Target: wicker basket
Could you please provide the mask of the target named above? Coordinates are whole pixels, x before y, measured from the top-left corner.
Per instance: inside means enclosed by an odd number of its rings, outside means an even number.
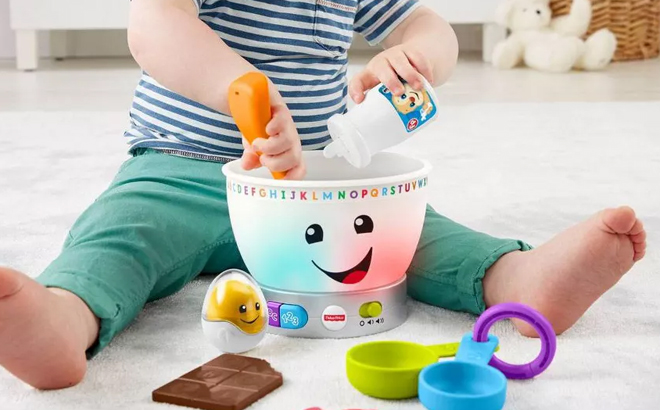
[[[614,33],[618,41],[618,46],[615,54],[614,61],[645,59],[657,57],[660,53],[660,0],[592,0],[593,16],[587,35],[606,27]],[[551,7],[555,16],[568,14],[573,0],[551,0]]]

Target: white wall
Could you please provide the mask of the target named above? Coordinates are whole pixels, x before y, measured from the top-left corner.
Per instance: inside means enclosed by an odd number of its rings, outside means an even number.
[[[103,56],[128,56],[129,54],[126,42],[126,33],[122,30],[99,30],[97,31],[89,31],[69,32],[67,36],[67,48],[71,56],[78,57]],[[9,17],[9,0],[0,0],[0,59],[11,59],[15,58],[14,33],[10,28]],[[47,32],[42,32],[40,35],[40,55],[47,58],[50,54],[50,38]],[[126,0],[108,0],[111,1],[128,1]]]
[[[13,59],[15,56],[15,47],[14,32],[10,29],[9,14],[9,0],[0,0],[0,59]],[[40,55],[47,58],[50,54],[50,45],[48,33],[39,33],[40,37]]]

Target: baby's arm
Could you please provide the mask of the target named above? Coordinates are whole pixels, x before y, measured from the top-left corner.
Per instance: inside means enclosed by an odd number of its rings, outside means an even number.
[[[429,67],[421,67],[420,72],[424,74],[421,69],[430,73],[428,80],[435,86],[442,85],[450,76],[456,66],[458,54],[458,44],[456,36],[451,26],[437,14],[425,7],[420,7],[384,40],[384,48],[402,47],[407,53],[411,53],[414,61],[415,54],[419,54],[422,59],[428,59]]]
[[[422,85],[419,79],[419,73],[435,86],[441,85],[448,79],[457,63],[458,51],[458,44],[456,36],[450,25],[438,15],[424,6],[418,8],[384,39],[383,44],[386,49],[372,60],[364,71],[354,78],[351,83],[350,95],[358,103],[364,99],[364,93],[380,82],[384,83],[393,93],[398,94],[403,93],[403,86],[397,77],[400,76],[415,88],[421,89]]]
[[[128,36],[128,41],[132,54],[142,69],[164,86],[188,98],[224,113],[228,113],[227,90],[232,81],[255,68],[231,49],[199,18],[195,0],[132,0]]]
[[[132,0],[128,36],[129,46],[134,57],[143,70],[165,87],[183,96],[223,113],[229,113],[227,94],[231,82],[256,68],[226,45],[205,23],[198,18],[197,0]],[[258,167],[262,164],[272,171],[288,172],[287,178],[298,179],[304,175],[304,165],[301,159],[301,143],[292,117],[276,87],[271,83],[270,92],[273,109],[273,119],[266,129],[271,138],[267,140],[256,140],[252,145],[264,154],[259,159],[250,146],[244,146],[243,167],[250,169]]]

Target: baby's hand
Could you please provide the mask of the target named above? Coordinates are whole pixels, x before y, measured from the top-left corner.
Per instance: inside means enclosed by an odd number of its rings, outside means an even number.
[[[285,179],[300,180],[305,176],[306,169],[302,157],[302,151],[301,142],[291,114],[283,101],[279,100],[271,104],[272,108],[272,118],[266,128],[266,133],[270,135],[268,139],[259,138],[253,141],[252,146],[243,138],[244,152],[242,158],[243,169],[250,170],[264,166],[272,172],[286,172]],[[261,153],[260,157],[257,153]]]
[[[421,52],[405,43],[388,49],[375,56],[369,63],[365,69],[352,79],[349,85],[349,94],[356,103],[361,103],[365,97],[365,93],[380,83],[384,84],[394,95],[399,96],[404,93],[404,87],[399,77],[403,78],[413,89],[420,90],[424,87],[421,76],[433,84],[433,67],[431,61]]]

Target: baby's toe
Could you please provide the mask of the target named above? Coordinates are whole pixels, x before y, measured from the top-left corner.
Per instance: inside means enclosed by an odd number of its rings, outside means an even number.
[[[644,228],[644,226],[641,220],[637,219],[635,223],[628,233],[631,237],[631,239],[635,242],[645,241],[646,239],[646,232]]]
[[[635,244],[645,244],[647,235],[645,231],[633,235],[629,235],[630,240]]]
[[[633,260],[636,262],[640,260],[644,257],[646,249],[646,242],[642,242],[638,243],[633,243],[634,253],[634,255]]]
[[[636,217],[635,212],[632,208],[625,206],[617,208],[604,210],[601,214],[602,221],[605,226],[605,230],[614,234],[630,234],[632,229],[636,227],[638,220]]]

